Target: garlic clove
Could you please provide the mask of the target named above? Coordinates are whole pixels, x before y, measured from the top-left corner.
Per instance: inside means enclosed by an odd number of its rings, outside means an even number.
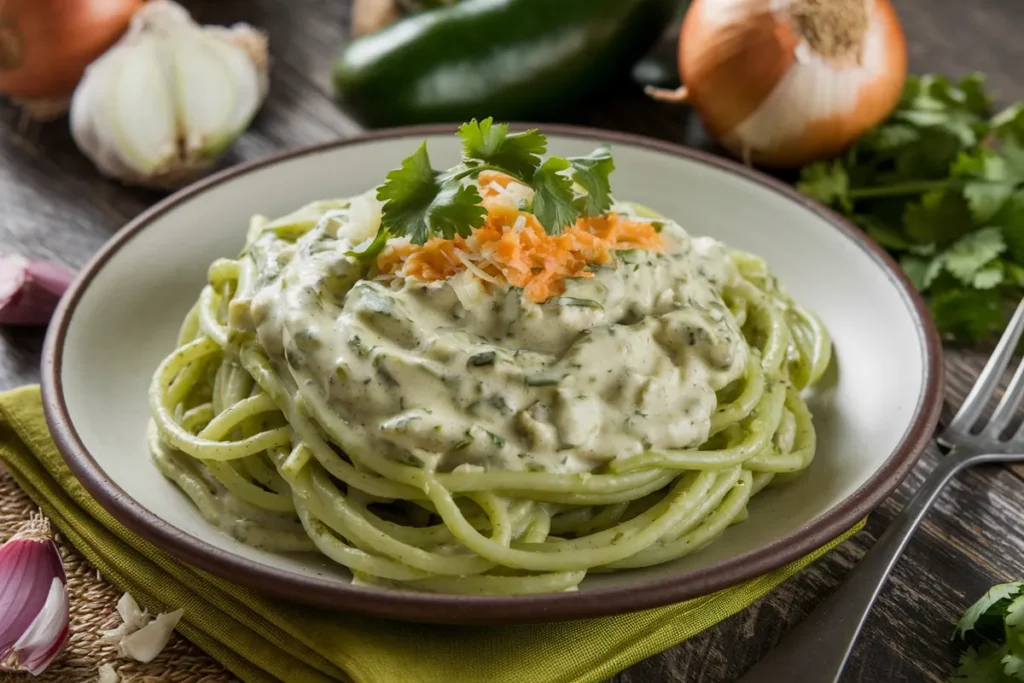
[[[179,609],[169,613],[162,613],[142,628],[122,638],[120,645],[120,649],[123,655],[143,663],[151,662],[163,649],[170,640],[176,626],[183,614],[183,610]]]
[[[55,544],[48,538],[49,526],[42,518],[34,518],[25,528],[0,547],[0,663],[36,674],[42,672],[57,655],[68,639],[69,610],[65,572]]]
[[[63,581],[58,577],[53,577],[45,602],[33,621],[14,645],[13,651],[22,668],[34,675],[41,673],[57,655],[69,636],[69,610],[68,595]]]
[[[218,52],[216,41],[198,35],[180,39],[182,43],[173,50],[175,99],[178,129],[185,132],[184,143],[186,157],[202,157],[205,149],[217,150],[233,138],[235,131],[231,126],[237,98],[233,75],[225,61]]]
[[[120,54],[120,68],[111,83],[108,103],[111,127],[121,152],[121,159],[138,172],[148,174],[155,173],[173,164],[176,154],[177,125],[174,114],[172,93],[161,73],[164,69],[164,46],[156,39],[140,40],[133,52]],[[145,102],[144,115],[139,115],[143,109],[139,104]]]
[[[44,325],[49,321],[59,300],[70,284],[74,277],[73,271],[59,264],[38,260],[30,260],[20,256],[0,254],[0,324],[33,325]]]

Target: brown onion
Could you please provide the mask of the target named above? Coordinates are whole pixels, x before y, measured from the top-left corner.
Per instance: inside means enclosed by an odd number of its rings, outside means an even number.
[[[133,13],[144,0],[4,0],[0,5],[0,91],[43,119],[66,112],[69,98],[87,66],[113,44],[125,30]]]
[[[685,87],[677,91],[648,90],[657,99],[689,102],[714,137],[747,161],[778,167],[797,166],[836,155],[872,126],[882,121],[897,104],[906,77],[907,61],[905,38],[890,0],[695,0],[688,12],[680,35],[679,68]]]

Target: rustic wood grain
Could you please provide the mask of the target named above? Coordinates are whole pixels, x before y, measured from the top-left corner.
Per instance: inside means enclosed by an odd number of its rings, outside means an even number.
[[[844,682],[945,681],[956,663],[948,642],[952,625],[963,609],[994,582],[1024,578],[1024,484],[1009,468],[991,467],[968,472],[953,483],[910,546],[881,597],[854,652]],[[122,186],[99,176],[71,142],[66,122],[26,126],[16,110],[0,104],[0,249],[81,266],[112,233],[163,195]],[[330,96],[330,63],[346,38],[349,0],[204,0],[188,4],[204,22],[227,23],[243,20],[269,29],[273,61],[270,98],[251,128],[221,161],[223,166],[288,148],[348,136],[360,127]],[[618,674],[613,683],[731,682],[769,650],[841,581],[941,456],[932,449],[900,489],[869,520],[865,531],[749,609],[694,639]],[[970,3],[939,3],[926,0],[895,0],[909,39],[912,70],[955,74],[983,70],[1005,100],[1024,99],[1024,43],[1018,39],[1024,11],[1017,0],[976,0]],[[630,84],[609,84],[607,92],[574,110],[550,119],[631,131],[711,149],[715,148],[687,109],[652,103]],[[37,380],[42,335],[40,331],[0,329],[0,390]],[[949,350],[946,354],[949,406],[958,405],[984,360],[984,351]]]

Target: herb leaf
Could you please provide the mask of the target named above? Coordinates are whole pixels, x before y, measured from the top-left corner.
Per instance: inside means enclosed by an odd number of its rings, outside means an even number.
[[[571,178],[563,173],[571,167],[570,162],[564,158],[552,157],[547,159],[534,175],[533,184],[535,192],[533,212],[549,234],[560,234],[566,226],[573,223],[581,214],[574,204],[574,197]]]
[[[550,157],[542,162],[541,157],[547,150],[547,138],[536,129],[511,134],[508,124],[495,124],[490,117],[480,121],[474,119],[460,126],[458,134],[463,144],[463,163],[443,172],[434,171],[431,165],[425,142],[396,169],[387,174],[385,183],[378,189],[377,198],[383,202],[381,229],[393,236],[408,236],[415,244],[424,244],[432,235],[450,239],[458,235],[468,236],[472,229],[483,224],[486,212],[477,189],[470,181],[484,171],[495,171],[507,174],[534,190],[533,212],[548,234],[558,234],[581,215],[601,215],[611,206],[610,174],[614,169],[610,148],[603,146],[586,156],[568,158]],[[573,189],[574,179],[586,193],[577,198]]]
[[[1024,681],[1024,632],[1020,628],[1024,619],[1024,583],[997,584],[966,611],[958,623],[953,636],[956,641],[968,647],[961,657],[960,665],[950,683],[996,683],[1016,681]]]
[[[462,186],[460,179],[439,177],[431,167],[425,141],[414,153],[403,161],[401,167],[388,173],[385,184],[378,189],[377,198],[383,202],[381,229],[397,236],[407,235],[416,244],[424,244],[433,232],[450,238],[457,234],[468,235],[471,229],[482,225],[486,210],[479,205],[480,198],[475,186]]]
[[[941,76],[909,77],[899,105],[886,121],[864,134],[842,158],[804,166],[798,187],[803,193],[843,213],[897,258],[915,285],[928,299],[933,318],[946,339],[971,344],[999,333],[1024,293],[1024,104],[1014,105],[993,116],[982,76],[972,75],[955,82]]]
[[[491,117],[479,122],[475,119],[461,125],[458,134],[463,140],[464,156],[468,159],[475,160],[491,166],[500,167],[512,175],[528,182],[541,163],[540,157],[546,152],[547,144],[546,138],[537,128],[509,135],[509,124],[494,124]]]
[[[609,176],[613,172],[615,167],[610,148],[606,145],[601,145],[590,154],[582,157],[570,157],[568,160],[574,172],[574,180],[587,192],[575,201],[576,208],[583,216],[597,216],[606,213],[611,205],[611,189]]]

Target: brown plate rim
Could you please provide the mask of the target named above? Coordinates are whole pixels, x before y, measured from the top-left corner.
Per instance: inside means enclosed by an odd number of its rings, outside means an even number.
[[[185,562],[258,591],[292,601],[379,617],[416,622],[498,624],[555,621],[599,617],[661,606],[712,593],[766,573],[810,553],[851,528],[895,490],[928,444],[940,416],[944,372],[940,340],[923,300],[893,259],[850,222],[780,181],[736,162],[677,144],[628,133],[561,124],[520,124],[514,128],[539,127],[552,134],[645,148],[698,162],[733,174],[776,192],[822,218],[866,252],[898,287],[910,306],[926,361],[924,387],[915,406],[913,419],[895,450],[862,487],[799,530],[759,548],[708,567],[634,585],[585,591],[525,596],[468,596],[368,589],[295,574],[255,563],[206,543],[163,521],[111,481],[85,447],[73,424],[63,396],[61,373],[65,338],[77,305],[93,279],[115,253],[156,219],[193,198],[249,172],[295,158],[379,140],[449,134],[455,129],[452,125],[413,126],[379,130],[336,141],[307,146],[233,166],[169,196],[135,218],[113,236],[84,267],[56,310],[44,343],[41,372],[44,413],[54,441],[74,475],[109,513],[137,534]]]

